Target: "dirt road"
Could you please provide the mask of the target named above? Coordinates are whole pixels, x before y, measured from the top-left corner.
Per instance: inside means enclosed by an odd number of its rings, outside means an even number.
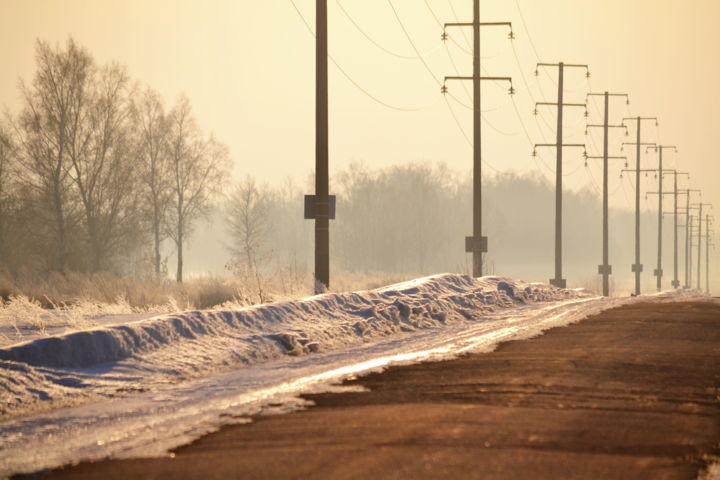
[[[505,343],[494,352],[463,357],[456,360],[394,368],[353,381],[370,391],[311,396],[317,406],[291,415],[257,417],[251,424],[228,427],[177,450],[173,458],[97,462],[51,472],[47,478],[225,478],[421,479],[426,478],[543,479],[694,479],[705,468],[707,459],[720,454],[720,302],[643,303],[612,310],[568,327],[556,328],[535,339]]]

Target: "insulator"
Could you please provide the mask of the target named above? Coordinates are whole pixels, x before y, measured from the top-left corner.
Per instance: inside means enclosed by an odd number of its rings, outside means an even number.
[[[626,105],[629,105],[630,103],[629,96],[626,100]]]
[[[441,89],[441,93],[444,94],[446,94],[448,91],[447,87],[444,85],[442,85]]]
[[[511,86],[509,89],[509,93],[510,95],[514,95],[515,93],[515,89]]]
[[[586,137],[588,134],[588,130],[586,129],[584,133]]]
[[[590,71],[589,73],[589,69],[586,73],[586,78],[590,78],[591,76]]]
[[[534,71],[534,74],[536,77],[539,76],[539,73],[537,69]]]
[[[626,161],[624,166],[626,167],[624,168],[628,168],[629,166],[628,162]]]
[[[533,111],[533,115],[537,116],[538,115],[538,111],[536,107]]]
[[[629,132],[626,127],[625,132],[625,136],[629,136]]]
[[[621,152],[624,151],[624,147],[622,144],[620,150]]]
[[[623,174],[621,173],[619,177],[621,179],[623,179]]]
[[[584,162],[584,166],[587,168],[588,167],[588,163],[587,160]]]
[[[514,40],[515,38],[514,32],[512,30],[509,34],[508,38],[511,40]]]
[[[446,41],[448,38],[448,34],[445,32],[443,32],[441,36],[441,40],[444,41]]]
[[[536,150],[533,150],[532,153],[532,157],[536,157],[537,155],[537,154]]]
[[[589,117],[589,112],[586,110],[585,109],[584,117],[587,118]]]

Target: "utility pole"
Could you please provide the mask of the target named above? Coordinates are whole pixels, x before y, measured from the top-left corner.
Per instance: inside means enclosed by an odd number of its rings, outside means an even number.
[[[632,266],[632,270],[635,274],[635,295],[640,295],[641,291],[640,284],[640,275],[643,270],[643,266],[640,262],[640,182],[641,162],[641,146],[654,146],[656,143],[645,143],[641,142],[641,125],[642,121],[653,120],[657,126],[658,122],[656,117],[639,117],[623,118],[623,123],[627,120],[636,120],[636,142],[624,142],[621,146],[621,152],[625,145],[636,145],[636,166],[635,170],[636,176],[636,182],[635,187],[636,191],[635,202],[635,262]]]
[[[653,148],[659,154],[658,163],[658,200],[658,242],[657,267],[654,274],[657,278],[657,292],[661,291],[663,271],[662,266],[662,239],[663,201],[663,151],[667,148],[673,148],[677,153],[677,148],[673,146],[658,145],[650,148]]]
[[[315,219],[315,284],[314,289],[316,294],[325,292],[329,287],[329,220],[334,219],[335,205],[335,196],[329,195],[328,134],[328,66],[327,11],[327,0],[316,0],[316,106],[315,171],[315,195],[305,195],[304,202],[304,219]]]
[[[689,223],[688,229],[689,233],[688,258],[688,288],[692,288],[692,241],[693,241],[692,237],[692,233],[694,216],[690,215],[688,217],[688,225]]]
[[[627,128],[624,124],[616,125],[609,125],[609,99],[611,96],[624,97],[629,105],[629,98],[627,94],[608,93],[607,91],[602,94],[596,93],[589,93],[586,97],[595,96],[604,96],[604,120],[602,125],[598,125],[590,124],[586,126],[586,135],[588,128],[593,128],[598,127],[603,128],[603,153],[602,157],[592,157],[588,156],[587,158],[603,158],[603,253],[602,251],[603,262],[598,268],[598,273],[603,276],[603,296],[609,296],[609,277],[612,273],[612,268],[609,262],[609,229],[608,206],[609,201],[608,180],[608,160],[610,159],[608,150],[609,134],[609,128],[624,128],[627,134]],[[622,158],[626,159],[626,157],[611,157],[614,158]]]
[[[674,190],[671,192],[648,192],[648,194],[657,194],[661,197],[664,195],[673,195],[674,199],[674,208],[673,212],[664,212],[666,213],[674,215],[674,275],[672,283],[673,288],[679,288],[680,283],[678,276],[678,207],[678,195],[682,193],[678,190],[677,181],[677,175],[690,175],[686,172],[679,172],[673,169],[667,169],[662,171],[661,175],[668,173],[674,175]]]
[[[706,242],[706,294],[709,295],[710,293],[710,278],[709,274],[710,256],[710,249],[711,245],[710,242],[712,231],[710,230],[711,222],[715,218],[709,215],[706,215],[706,234],[705,236]]]
[[[691,261],[690,250],[690,233],[692,225],[690,214],[690,196],[692,192],[700,192],[700,189],[684,189],[679,192],[679,194],[686,195],[685,220],[685,253],[684,257],[685,277],[683,288],[686,289],[690,288],[690,273],[689,273]]]
[[[691,205],[699,209],[698,220],[698,233],[697,237],[698,243],[697,278],[697,285],[698,289],[701,289],[701,260],[702,244],[701,240],[702,236],[702,220],[703,206],[707,206],[712,208],[712,204],[708,203],[701,203]],[[707,225],[706,228],[707,231]]]
[[[536,77],[538,73],[537,68],[544,67],[558,67],[558,98],[557,103],[545,102],[536,102],[535,113],[537,113],[537,107],[541,105],[557,106],[557,127],[555,144],[536,144],[535,147],[554,147],[556,151],[556,184],[555,219],[555,275],[549,283],[559,288],[566,288],[566,279],[562,278],[562,166],[562,152],[564,147],[577,147],[586,149],[585,144],[563,144],[563,107],[581,107],[585,109],[585,113],[587,117],[587,105],[578,103],[564,103],[563,99],[564,91],[564,68],[584,68],[586,72],[586,78],[590,76],[588,65],[568,64],[560,62],[556,64],[550,63],[538,63],[535,71]],[[535,149],[532,156],[536,156]]]
[[[510,39],[514,38],[511,22],[480,22],[480,0],[473,0],[473,23],[445,23],[442,38],[444,42],[448,37],[446,31],[447,27],[473,27],[473,77],[453,76],[446,76],[441,91],[447,94],[446,80],[472,80],[473,84],[473,233],[472,237],[466,237],[466,252],[473,252],[473,277],[479,277],[483,275],[483,253],[488,251],[488,238],[482,235],[482,174],[481,109],[481,81],[485,80],[500,81],[508,81],[510,85],[510,95],[514,93],[511,77],[482,77],[480,61],[480,28],[487,26],[506,26],[510,28]]]

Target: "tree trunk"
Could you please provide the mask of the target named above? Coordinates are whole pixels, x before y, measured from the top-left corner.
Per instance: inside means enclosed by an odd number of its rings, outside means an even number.
[[[153,222],[154,236],[154,250],[155,256],[154,260],[155,274],[158,275],[160,274],[160,265],[161,261],[160,244],[160,228],[159,221],[156,214],[156,217]]]
[[[177,242],[177,265],[176,280],[179,284],[183,282],[183,228],[182,221],[179,221],[178,225]]]
[[[62,206],[62,196],[60,192],[60,187],[56,181],[54,185],[53,198],[55,205],[54,205],[57,234],[57,250],[56,269],[61,272],[65,271],[66,244],[66,236],[65,221]]]

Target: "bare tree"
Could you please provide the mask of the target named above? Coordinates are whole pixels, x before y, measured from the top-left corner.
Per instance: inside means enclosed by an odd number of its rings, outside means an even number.
[[[270,200],[268,191],[258,187],[254,179],[248,176],[240,183],[236,187],[230,198],[228,206],[228,220],[232,242],[230,249],[234,257],[232,267],[236,272],[254,277],[261,301],[263,301],[263,291],[259,268],[259,261],[267,251],[269,228],[269,215]]]
[[[69,176],[69,151],[80,148],[79,128],[83,121],[88,101],[88,83],[94,69],[94,63],[89,53],[70,39],[64,48],[53,48],[46,42],[38,40],[36,44],[36,60],[38,69],[31,85],[20,84],[24,104],[16,125],[16,130],[19,143],[19,160],[24,171],[21,177],[25,183],[37,196],[43,207],[37,210],[40,215],[50,211],[51,235],[55,244],[52,268],[63,271],[67,262],[69,230],[72,226],[72,200],[70,196],[71,180]]]
[[[138,131],[139,137],[137,155],[141,181],[143,186],[146,213],[153,239],[153,262],[155,273],[160,275],[162,262],[161,255],[161,246],[167,221],[167,211],[171,201],[171,189],[172,185],[168,151],[168,119],[165,113],[165,107],[158,93],[151,89],[146,89],[133,106],[133,119]]]
[[[0,267],[5,267],[7,249],[6,234],[8,230],[9,217],[11,206],[14,202],[12,188],[13,183],[12,172],[14,168],[15,150],[15,145],[10,130],[4,123],[0,123]]]
[[[169,211],[170,227],[168,233],[175,243],[177,250],[177,266],[176,281],[183,282],[183,251],[184,243],[191,233],[193,222],[199,218],[207,216],[211,201],[221,192],[227,177],[230,163],[227,148],[212,137],[204,139],[192,114],[189,101],[186,96],[181,96],[177,104],[169,114],[168,152],[172,185],[172,207]]]
[[[85,112],[75,130],[76,138],[69,151],[72,178],[82,205],[86,238],[90,254],[90,270],[96,272],[108,267],[108,259],[120,246],[130,224],[134,224],[137,217],[135,211],[135,171],[130,152],[129,111],[129,78],[124,68],[117,65],[110,65],[99,70],[91,84],[91,89]]]

